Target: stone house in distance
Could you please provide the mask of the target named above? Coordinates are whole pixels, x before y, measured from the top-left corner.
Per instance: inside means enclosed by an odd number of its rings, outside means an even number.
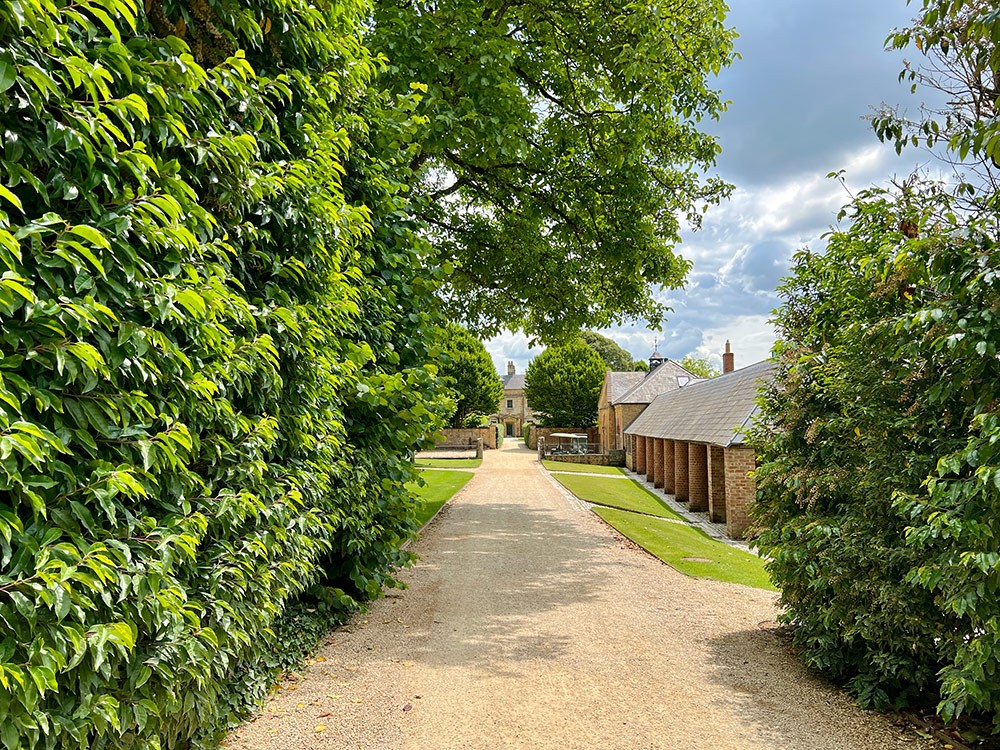
[[[525,374],[517,373],[514,362],[508,361],[506,375],[500,377],[504,387],[504,391],[495,420],[502,424],[505,437],[520,437],[523,433],[523,427],[526,422],[532,422],[534,418],[534,413],[528,404],[524,395]]]
[[[755,497],[756,488],[748,473],[755,468],[754,451],[743,443],[742,430],[751,424],[757,410],[755,401],[759,388],[773,380],[776,364],[766,360],[732,372],[732,355],[727,346],[727,372],[718,377],[695,382],[660,395],[623,431],[627,466],[679,501],[686,502],[692,511],[707,511],[710,521],[725,524],[728,536],[741,539],[748,527],[748,510]]]

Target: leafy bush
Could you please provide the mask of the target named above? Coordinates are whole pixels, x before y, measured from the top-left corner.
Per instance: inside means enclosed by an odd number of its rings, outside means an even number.
[[[525,377],[525,398],[537,416],[541,417],[543,426],[586,427],[595,424],[597,420],[598,401],[605,373],[605,363],[592,347],[578,339],[567,344],[548,348],[529,364]]]
[[[29,0],[0,9],[0,114],[4,131],[0,194],[0,697],[0,739],[6,747],[176,748],[208,746],[273,677],[275,637],[295,598],[312,585],[333,619],[392,584],[391,571],[408,560],[398,545],[413,531],[412,503],[403,483],[414,476],[408,457],[434,419],[434,369],[427,366],[435,281],[420,269],[419,244],[400,218],[404,199],[387,166],[408,130],[406,104],[360,98],[375,66],[359,42],[364,4],[152,5],[145,16],[125,0],[56,5]]]
[[[471,429],[489,426],[488,425],[487,417],[479,413],[474,413],[466,416],[458,426],[462,428]]]
[[[475,337],[465,329],[455,324],[450,324],[441,329],[443,354],[440,370],[441,377],[450,388],[455,405],[450,422],[450,427],[479,427],[482,423],[484,414],[495,413],[503,394],[503,384],[497,373],[491,357],[481,340]]]
[[[891,191],[867,190],[847,210],[851,227],[832,233],[826,254],[801,253],[783,290],[786,300],[778,314],[780,370],[776,383],[763,399],[764,420],[752,440],[759,454],[757,520],[764,529],[759,541],[796,631],[795,639],[808,663],[848,680],[865,704],[899,704],[926,688],[940,692],[939,713],[948,720],[970,710],[991,714],[1000,729],[1000,380],[1000,263],[997,259],[997,207],[1000,203],[1000,130],[995,92],[982,82],[995,81],[1000,67],[1000,17],[993,4],[974,0],[923,0],[921,13],[910,28],[894,33],[887,42],[898,49],[912,44],[931,61],[925,68],[908,64],[901,77],[948,94],[914,121],[885,110],[872,119],[878,136],[901,148],[909,144],[944,148],[949,164],[961,164],[960,178],[951,188],[910,180]]]
[[[778,312],[780,370],[774,386],[763,397],[764,418],[751,440],[758,452],[756,520],[763,528],[757,544],[770,558],[769,569],[782,592],[786,620],[796,624],[795,642],[809,664],[847,680],[864,704],[899,705],[927,689],[941,690],[941,713],[948,719],[967,709],[995,712],[1000,704],[1000,682],[994,676],[1000,653],[1000,598],[997,587],[1000,489],[1000,458],[995,447],[1000,436],[1000,364],[996,355],[1000,340],[995,311],[1000,305],[1000,269],[993,251],[995,240],[972,224],[954,224],[953,199],[935,186],[907,185],[897,194],[876,190],[863,193],[850,209],[851,228],[832,234],[826,254],[801,253],[782,292],[787,301]]]

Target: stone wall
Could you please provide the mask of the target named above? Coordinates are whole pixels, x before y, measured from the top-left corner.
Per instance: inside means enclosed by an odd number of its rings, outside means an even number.
[[[485,449],[496,449],[496,431],[493,426],[485,428],[447,428],[438,433],[435,437],[435,448],[439,449],[452,448],[475,448],[478,440],[482,439]]]
[[[641,413],[647,408],[648,404],[618,404],[614,406],[615,416],[615,424],[616,434],[615,439],[617,448],[626,448],[629,436],[624,435],[624,432]]]
[[[611,466],[624,466],[624,451],[611,451],[607,454],[571,455],[562,455],[548,456],[545,460],[576,464]]]

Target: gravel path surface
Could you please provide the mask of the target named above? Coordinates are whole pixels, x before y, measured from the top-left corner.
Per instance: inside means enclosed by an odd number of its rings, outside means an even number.
[[[787,652],[785,641],[769,629],[776,615],[774,594],[746,587],[688,578],[648,556],[591,514],[573,506],[542,474],[532,452],[509,440],[501,451],[489,451],[476,475],[425,531],[413,548],[422,560],[401,576],[410,588],[392,592],[345,628],[335,631],[310,667],[282,685],[259,716],[229,737],[228,748],[269,750],[505,748],[727,750],[887,750],[935,747],[879,715],[858,709],[839,691],[811,675]]]

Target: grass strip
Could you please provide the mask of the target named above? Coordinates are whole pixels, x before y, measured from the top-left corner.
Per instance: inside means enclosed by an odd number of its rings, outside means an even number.
[[[566,474],[554,474],[554,478],[578,497],[590,503],[667,518],[680,519],[681,517],[653,494],[633,481],[626,481],[606,476],[582,474],[578,475]]]
[[[624,469],[617,467],[596,465],[580,464],[549,460],[543,460],[543,466],[548,470],[554,472],[564,472],[581,473],[604,474],[625,475]]]
[[[424,525],[429,519],[475,475],[469,472],[447,471],[422,472],[423,487],[418,481],[406,485],[416,496],[416,515],[420,526]]]
[[[439,468],[448,469],[471,468],[479,468],[482,462],[481,458],[458,458],[454,459],[440,458],[417,458],[415,462],[415,466],[426,468]]]
[[[740,584],[767,590],[776,590],[769,578],[761,558],[713,539],[694,527],[672,523],[668,521],[609,508],[595,508],[594,512],[624,535],[678,571],[693,576]]]

